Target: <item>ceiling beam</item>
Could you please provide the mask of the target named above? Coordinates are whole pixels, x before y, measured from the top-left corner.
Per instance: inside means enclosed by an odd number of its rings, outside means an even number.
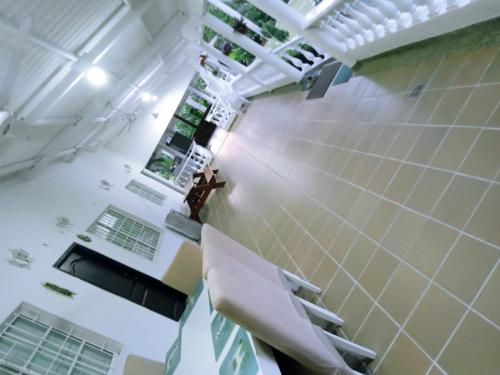
[[[29,32],[27,40],[34,44],[58,55],[63,58],[71,61],[75,61],[79,58],[77,55],[58,46],[54,43],[43,38],[31,32]],[[16,33],[19,31],[19,27],[11,20],[0,13],[0,28],[8,32],[12,33]]]
[[[33,21],[32,17],[28,16],[23,19],[16,36],[9,59],[6,71],[3,80],[0,85],[0,108],[10,109],[9,106],[11,99],[12,91],[13,91],[23,57],[26,43]]]

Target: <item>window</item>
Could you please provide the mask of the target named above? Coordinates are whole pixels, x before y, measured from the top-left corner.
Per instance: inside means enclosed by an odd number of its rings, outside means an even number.
[[[51,375],[55,374],[90,375],[105,375],[111,373],[115,356],[120,353],[121,345],[104,337],[28,304],[22,303],[7,320],[0,325],[0,374],[44,374]]]
[[[113,206],[109,206],[93,224],[89,227],[87,231],[125,249],[142,256],[152,261],[158,248],[160,237],[160,229],[144,221]]]
[[[131,180],[126,187],[126,189],[152,202],[160,206],[161,206],[166,198],[166,196],[147,186],[135,180]]]

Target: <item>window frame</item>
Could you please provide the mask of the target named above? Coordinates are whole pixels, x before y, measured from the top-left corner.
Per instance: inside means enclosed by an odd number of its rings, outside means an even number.
[[[106,337],[24,302],[22,302],[0,325],[0,340],[14,342],[9,350],[4,354],[0,351],[0,369],[13,374],[55,374],[47,371],[58,361],[68,364],[68,375],[76,368],[77,369],[87,366],[93,373],[107,375],[116,373],[117,359],[122,350],[123,345]],[[23,364],[17,364],[7,360],[10,351],[20,343],[24,343],[32,346],[33,350],[25,360]],[[91,357],[81,354],[85,347],[102,352],[111,357],[109,364],[100,363],[108,368],[99,369],[99,362]],[[32,333],[14,325],[19,318],[46,329],[42,336],[37,336]],[[33,361],[37,354],[48,359],[51,363],[47,368],[40,371],[33,369]],[[51,334],[65,337],[63,342],[58,345],[46,338]],[[66,346],[69,340],[79,343],[79,348],[75,351]],[[88,364],[89,359],[98,365],[94,366]],[[22,336],[17,336],[13,331],[18,331]],[[28,337],[34,337],[34,341]]]

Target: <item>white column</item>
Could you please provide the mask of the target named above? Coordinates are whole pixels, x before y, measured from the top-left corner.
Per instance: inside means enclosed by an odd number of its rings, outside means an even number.
[[[307,19],[297,11],[285,3],[280,0],[247,0],[251,3],[263,11],[277,20],[281,24],[288,28],[292,32],[304,37],[307,40],[316,45],[338,60],[350,66],[354,65],[356,60],[347,54],[347,46],[343,43],[337,41],[330,31],[326,29],[316,28],[307,28],[309,25]]]
[[[271,53],[269,50],[243,35],[234,31],[230,26],[217,18],[209,14],[205,14],[202,19],[203,23],[227,39],[243,48],[270,65],[271,65],[284,74],[295,81],[299,81],[302,77],[302,73],[287,63],[278,56]]]

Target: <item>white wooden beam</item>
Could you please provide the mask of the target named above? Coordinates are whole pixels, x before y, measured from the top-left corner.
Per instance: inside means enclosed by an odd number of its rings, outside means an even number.
[[[5,74],[0,86],[0,108],[9,108],[10,110],[11,95],[15,85],[19,70],[23,57],[26,43],[30,30],[32,26],[33,18],[27,15],[22,21],[15,39],[9,59]]]
[[[31,32],[28,35],[28,41],[34,44],[58,55],[68,60],[72,61],[76,61],[79,57],[77,55],[58,46],[54,43],[43,38]],[[18,32],[19,28],[13,21],[4,16],[5,15],[0,14],[0,28],[7,32],[14,33]]]

